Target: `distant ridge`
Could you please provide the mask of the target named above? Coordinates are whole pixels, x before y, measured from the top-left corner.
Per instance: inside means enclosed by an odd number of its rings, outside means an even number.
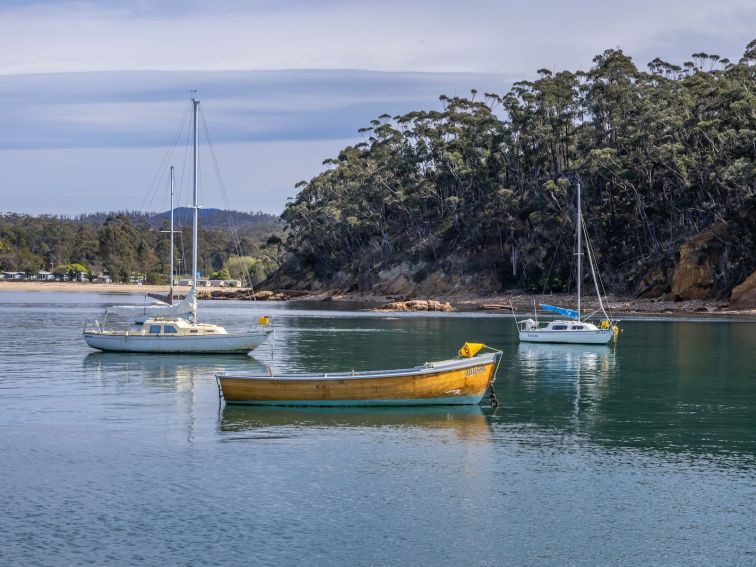
[[[164,283],[170,268],[167,264],[169,240],[164,231],[168,226],[169,212],[146,213],[122,211],[105,213],[84,214],[77,217],[0,213],[0,271],[18,271],[33,275],[45,270],[58,273],[106,273],[116,282],[129,281],[136,273],[153,283]],[[275,215],[201,208],[199,238],[199,271],[204,274],[219,273],[219,279],[250,277],[254,283],[261,281],[280,265],[283,253],[283,222]],[[176,209],[178,235],[175,256],[178,270],[187,265],[186,249],[191,227],[192,208]],[[244,257],[244,261],[229,262],[233,255]]]
[[[243,229],[259,225],[277,225],[282,223],[277,215],[260,212],[253,213],[233,210],[228,211],[215,208],[204,208],[199,210],[199,219],[203,229],[228,229],[230,225],[237,229]],[[91,213],[69,217],[84,224],[96,225],[102,225],[109,215],[118,214],[126,215],[131,223],[135,225],[147,224],[150,228],[160,229],[165,221],[170,221],[170,211],[146,213],[133,211],[118,211]],[[180,226],[185,226],[192,223],[192,209],[188,207],[180,207],[175,209],[175,222]]]

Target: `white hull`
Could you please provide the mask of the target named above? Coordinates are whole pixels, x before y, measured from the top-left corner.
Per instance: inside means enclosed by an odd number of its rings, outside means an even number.
[[[192,336],[145,336],[120,334],[90,333],[84,332],[84,339],[89,346],[102,351],[123,352],[158,353],[246,353],[260,346],[267,338],[270,332],[254,332],[238,334],[227,334]]]
[[[549,330],[539,330],[519,331],[520,342],[549,343],[588,344],[607,344],[611,339],[613,335],[612,329],[598,330],[553,331]]]

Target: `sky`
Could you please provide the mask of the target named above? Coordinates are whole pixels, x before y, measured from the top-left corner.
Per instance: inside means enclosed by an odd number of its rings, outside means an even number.
[[[362,140],[358,130],[383,113],[397,115],[411,110],[441,108],[440,94],[466,96],[471,91],[505,93],[514,81],[535,77],[537,69],[590,69],[592,57],[609,48],[622,48],[641,67],[656,57],[680,64],[698,50],[737,60],[756,33],[756,4],[751,0],[653,0],[616,1],[406,0],[215,0],[114,0],[90,1],[0,0],[0,212],[71,215],[110,210],[166,210],[169,202],[165,164],[175,165],[183,205],[189,198],[185,137],[170,151],[171,143],[189,107],[190,91],[196,89],[221,174],[223,193],[208,152],[202,152],[202,205],[280,214],[299,180],[309,180],[323,170],[322,161],[336,156],[342,147]]]

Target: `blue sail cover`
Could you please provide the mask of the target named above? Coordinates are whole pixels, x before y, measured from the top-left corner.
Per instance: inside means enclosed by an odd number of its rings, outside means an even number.
[[[549,305],[545,304],[538,304],[541,308],[547,311],[552,311],[573,319],[578,319],[578,314],[576,311],[554,306]]]

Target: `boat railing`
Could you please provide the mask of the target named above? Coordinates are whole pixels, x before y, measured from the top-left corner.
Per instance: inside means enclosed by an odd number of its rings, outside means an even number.
[[[83,333],[102,333],[103,329],[101,324],[98,319],[85,318],[83,324]]]
[[[526,319],[518,322],[517,324],[521,331],[528,331],[537,330],[538,326],[537,322],[532,319]]]
[[[119,321],[114,325],[112,320],[104,321],[94,318],[85,318],[83,325],[83,333],[96,333],[100,334],[113,331],[121,331],[126,332],[133,330],[134,326],[132,323],[121,321]]]

